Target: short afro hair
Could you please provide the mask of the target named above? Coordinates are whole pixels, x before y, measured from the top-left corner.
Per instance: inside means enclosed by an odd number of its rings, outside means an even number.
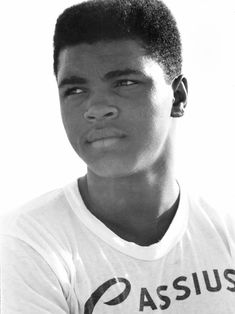
[[[147,54],[156,60],[163,69],[165,75],[166,81],[170,83],[174,78],[181,74],[182,66],[182,48],[180,34],[175,19],[166,5],[159,0],[89,0],[68,8],[58,17],[55,28],[54,39],[54,72],[57,77],[59,53],[62,49],[82,43],[86,43],[91,44],[100,41],[109,41],[127,39],[132,39],[140,42],[145,49]]]

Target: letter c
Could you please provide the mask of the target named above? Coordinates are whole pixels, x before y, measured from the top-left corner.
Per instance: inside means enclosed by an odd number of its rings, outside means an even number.
[[[112,286],[120,282],[124,283],[125,284],[125,288],[123,292],[121,294],[109,301],[103,303],[111,306],[116,305],[121,303],[127,298],[129,294],[131,289],[131,285],[129,281],[127,279],[123,278],[112,278],[101,285],[92,293],[90,297],[85,304],[84,313],[85,314],[91,314],[93,311],[95,306],[103,294]]]

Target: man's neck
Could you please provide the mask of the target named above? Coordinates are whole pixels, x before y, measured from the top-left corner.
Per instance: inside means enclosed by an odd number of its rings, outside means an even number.
[[[108,227],[123,238],[129,241],[135,242],[142,245],[148,245],[158,241],[156,240],[162,237],[168,228],[173,218],[178,206],[179,187],[173,175],[169,170],[159,173],[154,173],[154,171],[145,172],[131,175],[127,177],[113,178],[104,178],[96,176],[94,173],[88,170],[88,174],[79,180],[79,187],[84,201],[89,210]]]

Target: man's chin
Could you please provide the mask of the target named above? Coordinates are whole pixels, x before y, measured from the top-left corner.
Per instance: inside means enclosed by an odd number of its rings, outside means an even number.
[[[116,161],[112,159],[108,160],[106,160],[102,162],[98,162],[88,165],[88,173],[89,171],[93,173],[97,176],[105,178],[115,178],[126,177],[130,175],[133,171],[132,167],[128,166],[128,164],[123,161]]]

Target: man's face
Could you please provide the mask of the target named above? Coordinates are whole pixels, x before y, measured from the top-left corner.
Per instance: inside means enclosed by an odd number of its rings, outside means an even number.
[[[173,89],[166,83],[163,71],[157,62],[146,56],[145,50],[134,40],[121,40],[109,42],[100,42],[92,44],[81,44],[62,50],[59,57],[58,81],[62,118],[69,141],[77,153],[86,163],[89,171],[104,177],[117,177],[130,175],[157,166],[163,158],[168,158],[169,150],[171,143],[172,123],[171,112],[173,97]]]

